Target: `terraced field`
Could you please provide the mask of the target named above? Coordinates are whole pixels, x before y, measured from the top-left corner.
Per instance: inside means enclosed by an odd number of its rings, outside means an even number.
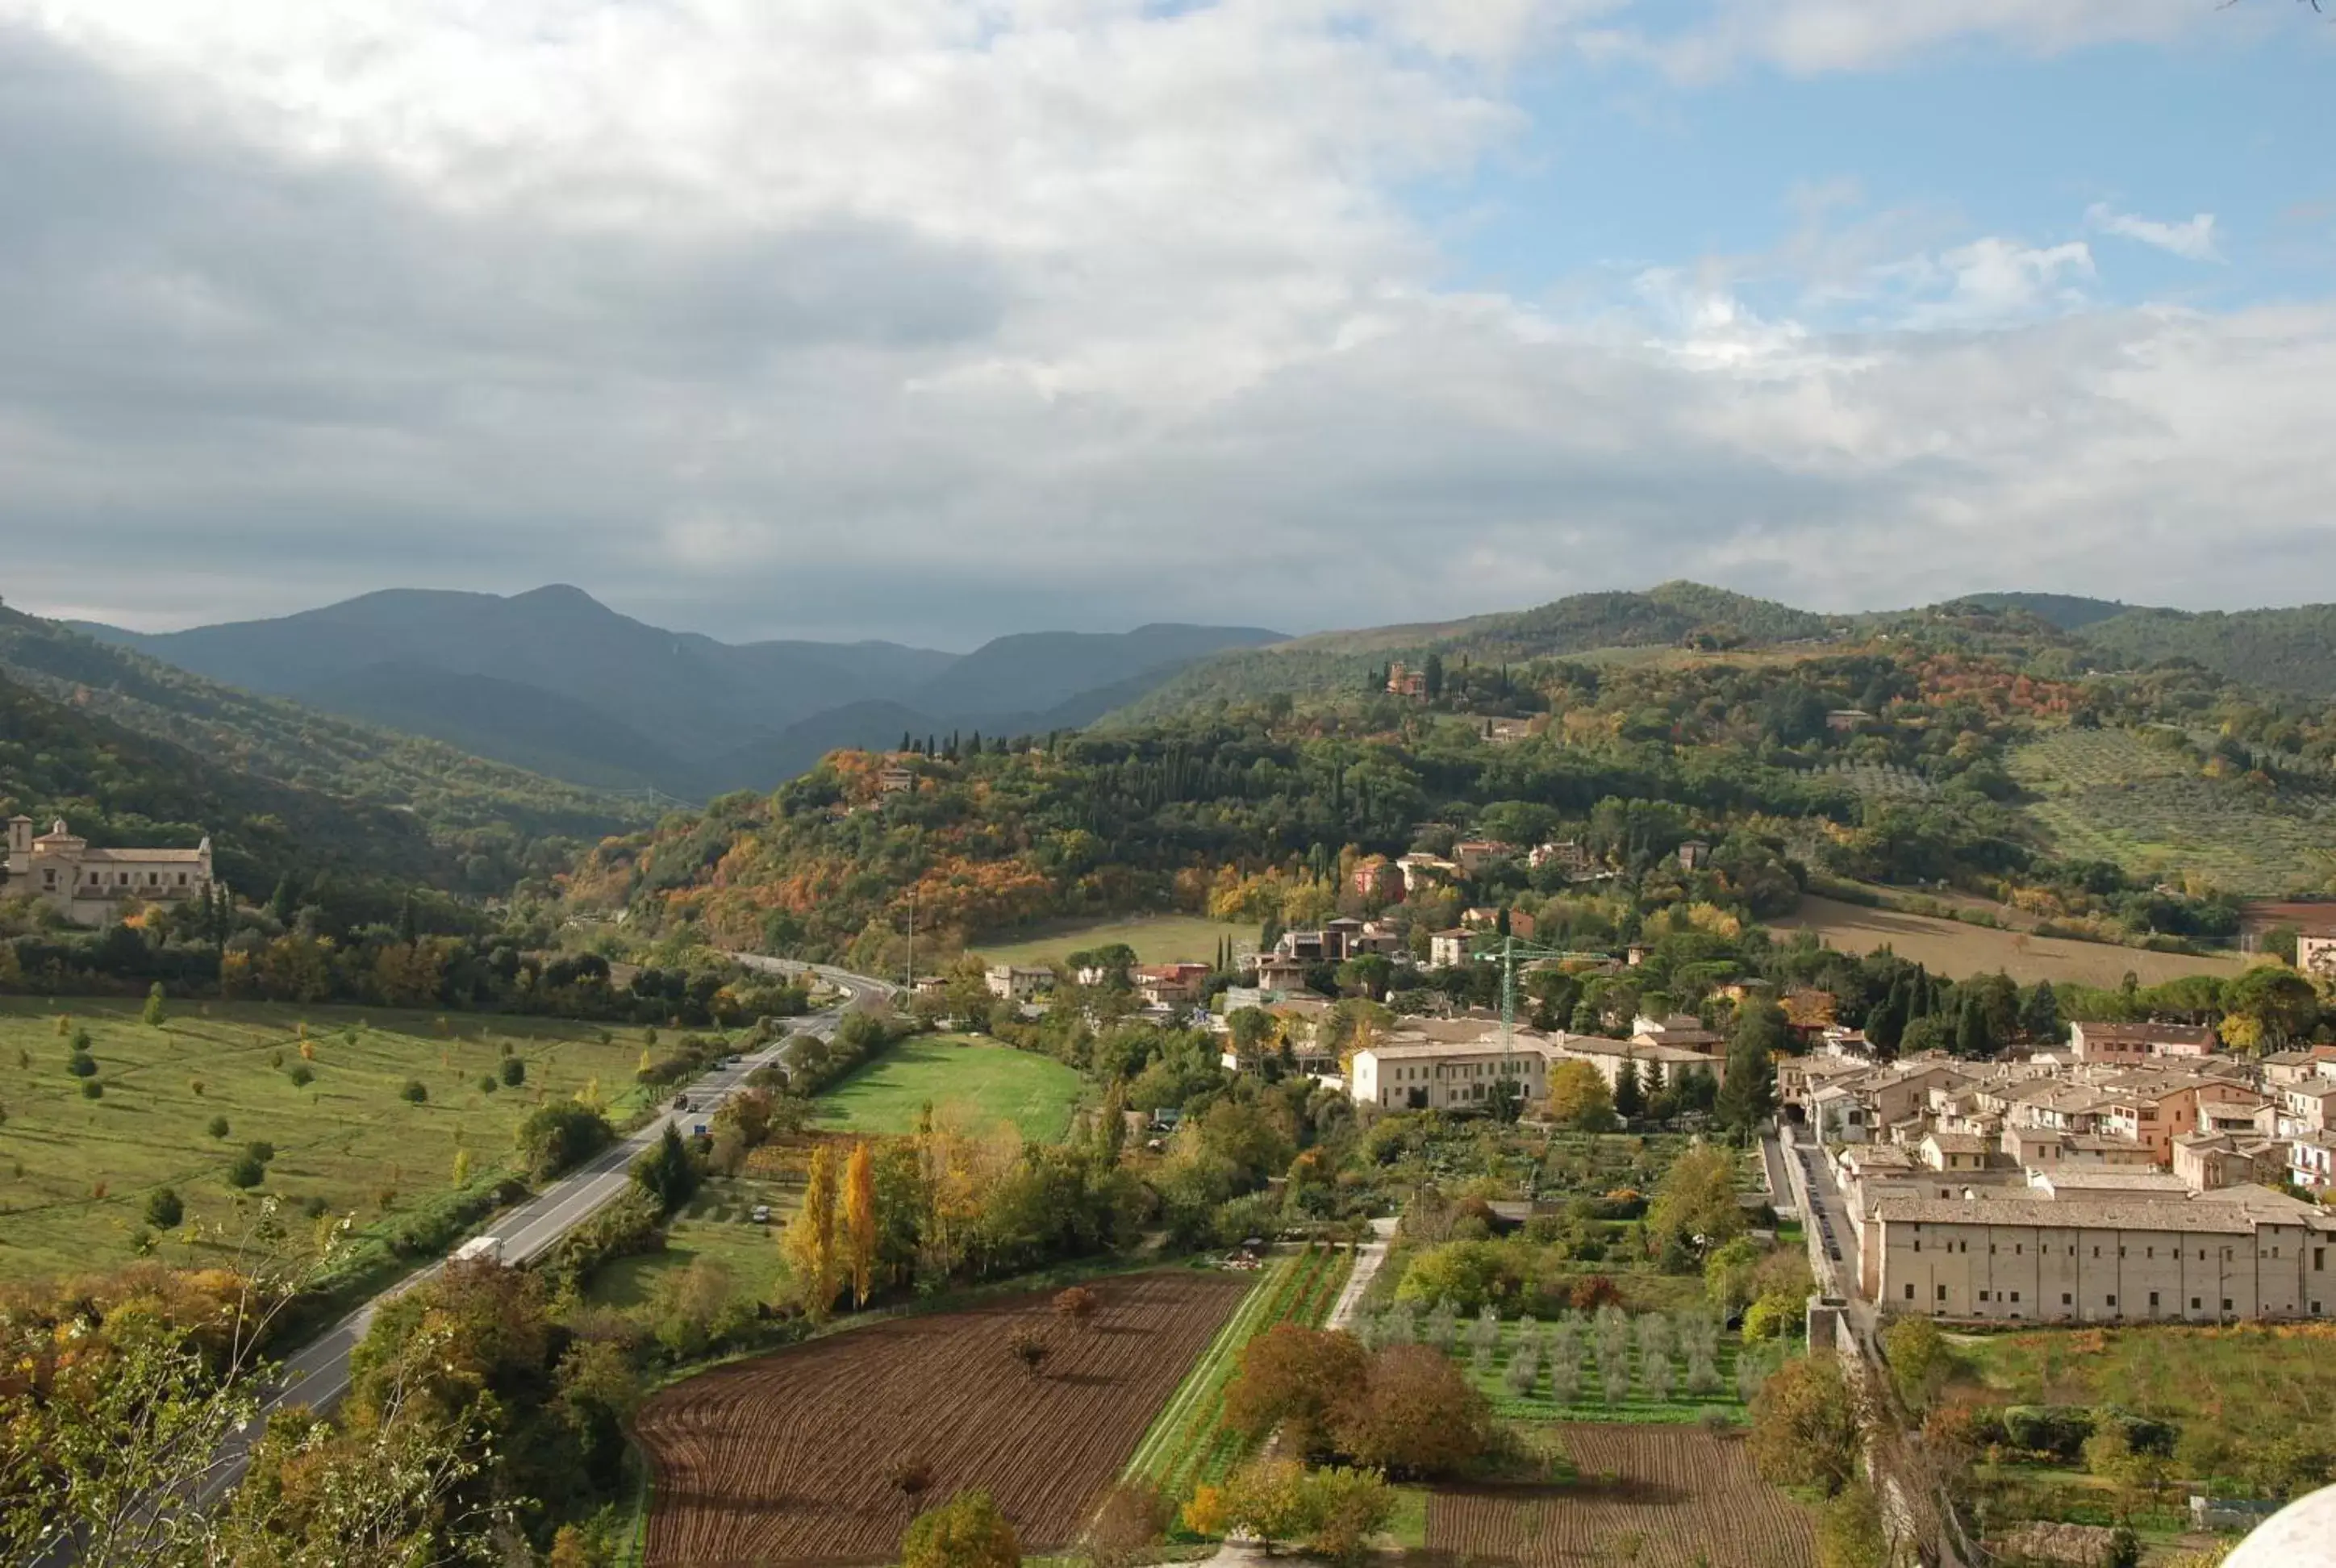
[[[2020,748],[2010,757],[2010,772],[2038,798],[2026,808],[2061,854],[2111,861],[2137,874],[2175,878],[2195,876],[2226,891],[2257,895],[2324,887],[2336,873],[2336,796],[2202,776],[2189,762],[2131,732],[2067,730]]]

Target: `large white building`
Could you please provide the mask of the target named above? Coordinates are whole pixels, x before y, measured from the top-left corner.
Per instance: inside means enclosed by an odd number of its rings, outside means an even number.
[[[1514,1082],[1527,1103],[1545,1097],[1550,1072],[1561,1061],[1588,1062],[1611,1087],[1628,1067],[1635,1070],[1643,1087],[1651,1094],[1673,1077],[1697,1069],[1709,1074],[1716,1084],[1725,1074],[1725,1058],[1680,1047],[1523,1029],[1514,1030],[1504,1043],[1497,1020],[1466,1018],[1445,1020],[1406,1020],[1383,1041],[1353,1054],[1349,1094],[1356,1102],[1389,1109],[1483,1109],[1499,1082]]]
[[[73,922],[95,926],[109,925],[138,904],[177,901],[208,894],[213,881],[212,851],[208,836],[195,849],[95,848],[70,832],[63,819],[55,820],[48,833],[34,836],[33,819],[20,814],[7,823],[7,892],[34,892]]]

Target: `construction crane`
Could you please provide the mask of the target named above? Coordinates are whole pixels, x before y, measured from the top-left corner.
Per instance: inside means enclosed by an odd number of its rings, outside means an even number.
[[[1612,960],[1609,953],[1559,949],[1521,940],[1513,936],[1500,936],[1496,944],[1483,939],[1472,949],[1471,957],[1480,961],[1497,960],[1502,966],[1501,998],[1502,1047],[1504,1057],[1513,1051],[1516,996],[1517,962],[1522,958],[1529,966],[1535,962],[1579,960],[1602,964]]]

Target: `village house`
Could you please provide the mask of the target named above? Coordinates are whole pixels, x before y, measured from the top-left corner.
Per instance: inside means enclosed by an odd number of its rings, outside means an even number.
[[[2134,1081],[2108,1086],[2114,1097],[2102,1122],[2102,1131],[2147,1146],[2157,1164],[2170,1165],[2173,1137],[2199,1127],[2201,1104],[2212,1101],[2252,1109],[2263,1104],[2265,1097],[2239,1083],[2188,1075],[2137,1076]]]
[[[2284,1085],[2277,1090],[2279,1135],[2291,1138],[2320,1139],[2328,1134],[2336,1119],[2336,1079],[2320,1078]]]
[[[1692,872],[1705,868],[1710,862],[1711,846],[1708,842],[1698,839],[1690,839],[1679,845],[1676,856],[1678,864],[1682,871]]]
[[[1185,1008],[1198,1002],[1212,968],[1200,962],[1182,962],[1163,965],[1139,966],[1130,973],[1134,991],[1150,1006],[1157,1008]]]
[[[2163,1057],[2195,1060],[2214,1054],[2221,1048],[2214,1030],[2198,1026],[2150,1023],[2135,1024],[2080,1021],[2069,1025],[2069,1043],[2074,1060],[2089,1065],[2107,1064],[2145,1065]]]
[[[1433,932],[1429,939],[1429,963],[1433,968],[1448,968],[1468,962],[1470,947],[1476,934],[1464,926]]]
[[[2252,1135],[2242,1136],[2224,1132],[2196,1131],[2177,1135],[2173,1143],[2171,1175],[2195,1193],[2250,1183],[2274,1184],[2290,1177],[2292,1143]]]
[[[1304,991],[1307,988],[1307,976],[1311,965],[1306,961],[1278,952],[1260,955],[1257,959],[1253,970],[1256,987],[1262,991],[1275,994]]]
[[[1355,1103],[1391,1109],[1483,1110],[1498,1085],[1510,1085],[1526,1104],[1545,1096],[1551,1057],[1543,1040],[1520,1033],[1504,1043],[1498,1027],[1477,1020],[1406,1020],[1404,1032],[1352,1054],[1348,1092]]]
[[[95,848],[71,832],[63,819],[54,819],[49,832],[35,837],[33,819],[20,814],[7,823],[6,878],[10,892],[31,891],[71,922],[89,926],[109,926],[141,904],[173,902],[209,896],[213,883],[212,848],[207,836],[194,849]]]
[[[1017,1002],[1051,991],[1055,984],[1055,971],[1045,966],[991,965],[984,970],[985,986],[993,997]]]
[[[1358,897],[1376,901],[1399,901],[1404,895],[1405,886],[1402,870],[1385,856],[1373,855],[1358,862],[1352,873],[1352,885]]]
[[[876,775],[880,794],[888,795],[913,791],[916,774],[907,766],[892,765],[881,768]]]
[[[2296,968],[2304,974],[2321,979],[2336,980],[2336,934],[2318,933],[2299,936],[2297,941]]]
[[[1426,672],[1421,669],[1412,669],[1400,661],[1390,662],[1385,690],[1390,695],[1424,700],[1427,695]]]
[[[1454,846],[1454,856],[1463,872],[1473,873],[1500,860],[1514,858],[1517,852],[1514,846],[1502,841],[1494,840],[1462,841]]]
[[[1529,868],[1536,870],[1552,863],[1569,875],[1578,875],[1591,869],[1591,856],[1578,840],[1543,842],[1528,854]]]
[[[1871,725],[1875,720],[1873,714],[1862,708],[1852,707],[1829,711],[1826,718],[1827,729],[1834,733],[1854,733]]]
[[[2321,1137],[2301,1137],[2291,1142],[2288,1177],[2295,1185],[2308,1191],[2325,1193],[2336,1187],[2336,1142]]]
[[[1415,893],[1444,884],[1460,874],[1461,868],[1452,861],[1422,851],[1398,856],[1395,863],[1403,878],[1406,894]]]

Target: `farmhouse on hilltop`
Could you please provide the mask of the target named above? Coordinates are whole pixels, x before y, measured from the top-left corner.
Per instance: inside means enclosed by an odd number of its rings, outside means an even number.
[[[96,926],[111,924],[130,906],[141,902],[172,901],[207,895],[213,881],[211,843],[207,836],[196,849],[94,848],[70,832],[63,819],[54,820],[50,832],[34,837],[33,819],[20,814],[7,823],[6,875],[12,887],[21,882],[74,923]]]

